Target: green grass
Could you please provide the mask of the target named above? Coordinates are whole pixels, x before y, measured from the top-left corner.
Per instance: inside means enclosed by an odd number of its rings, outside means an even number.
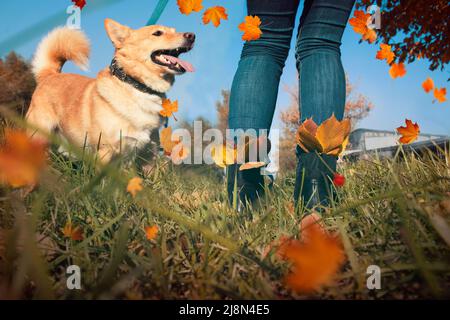
[[[278,178],[261,207],[253,211],[251,218],[230,209],[226,202],[225,182],[214,168],[175,167],[165,158],[156,158],[154,170],[144,179],[145,188],[133,199],[126,191],[127,180],[136,175],[133,170],[114,164],[100,170],[87,162],[73,161],[60,155],[52,154],[50,164],[38,188],[24,198],[16,191],[2,188],[0,202],[0,297],[21,298],[95,299],[104,298],[187,299],[220,299],[224,298],[265,299],[315,298],[360,299],[374,298],[401,299],[448,297],[450,292],[450,250],[442,236],[448,236],[450,213],[444,207],[450,197],[449,152],[443,150],[437,155],[430,153],[423,157],[404,155],[401,149],[394,160],[373,159],[341,164],[339,170],[347,179],[344,187],[338,190],[339,201],[322,213],[327,229],[340,232],[348,259],[334,283],[308,296],[300,296],[288,290],[282,281],[288,267],[271,254],[263,260],[262,253],[269,243],[282,235],[297,236],[303,210],[296,214],[291,210],[294,179],[293,172]],[[82,273],[82,290],[67,290],[65,269],[72,264],[80,266]],[[382,270],[382,289],[369,291],[366,286],[366,267],[377,264]],[[84,229],[84,241],[74,241],[64,238],[61,230],[68,220]],[[144,228],[156,224],[160,231],[156,240],[146,240]]]

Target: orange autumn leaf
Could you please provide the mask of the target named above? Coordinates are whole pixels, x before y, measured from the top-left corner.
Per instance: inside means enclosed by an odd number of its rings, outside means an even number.
[[[177,139],[173,139],[172,130],[171,126],[166,128],[163,128],[160,133],[160,143],[163,148],[164,152],[165,155],[170,156],[172,153],[173,148],[179,143],[180,143],[180,140],[175,137]]]
[[[41,172],[45,166],[46,162],[46,146],[44,142],[37,139],[31,139],[23,130],[9,129],[5,129],[4,134],[4,138],[0,145],[0,183],[12,186],[13,188],[17,188],[27,186],[32,186],[36,184],[39,178]]]
[[[145,228],[146,237],[148,240],[152,240],[155,239],[159,231],[159,229],[155,224],[154,226],[150,226]]]
[[[173,115],[173,113],[178,111],[178,101],[176,100],[172,102],[170,99],[163,99],[162,103],[162,107],[163,109],[159,112],[161,116],[165,117],[169,117]]]
[[[142,179],[138,177],[133,177],[135,178],[130,179],[127,186],[127,192],[128,192],[134,197],[135,197],[137,193],[143,189],[142,183],[143,181]]]
[[[283,241],[278,250],[278,255],[292,263],[290,272],[285,278],[286,284],[292,289],[300,293],[310,293],[331,282],[345,260],[345,256],[343,251],[341,242],[338,238],[327,233],[316,223],[312,223],[302,231],[302,241],[297,240]]]
[[[447,100],[446,97],[446,88],[442,87],[444,88],[437,89],[439,88],[435,88],[433,93],[436,100],[441,103],[445,102]]]
[[[256,168],[259,168],[265,165],[266,165],[266,163],[261,161],[256,161],[252,162],[247,162],[243,164],[239,167],[239,171],[243,171]]]
[[[376,32],[372,29],[368,27],[368,23],[371,16],[369,13],[365,13],[364,11],[360,10],[355,10],[354,15],[355,16],[349,19],[349,23],[352,27],[355,32],[361,34],[363,39],[364,40],[368,40],[370,44],[371,43],[375,41],[377,37]]]
[[[349,119],[343,119],[342,121],[338,121],[334,115],[326,120],[319,126],[310,118],[304,121],[297,131],[296,140],[297,144],[306,152],[317,151],[318,153],[322,153],[330,155],[338,156],[344,152],[347,145],[351,127]]]
[[[434,88],[434,82],[429,76],[422,84],[422,86],[425,92],[428,93]]]
[[[238,26],[239,30],[243,31],[244,33],[242,36],[242,40],[247,41],[255,40],[259,39],[262,33],[260,29],[261,21],[259,17],[255,15],[256,16],[246,16],[244,22],[243,22]]]
[[[177,2],[179,9],[182,14],[188,15],[194,11],[194,12],[198,12],[202,10],[203,8],[202,4],[202,0],[177,0]]]
[[[64,237],[77,241],[83,240],[83,231],[81,227],[80,226],[76,226],[74,227],[71,222],[67,222],[63,229],[62,230]]]
[[[406,70],[403,63],[401,62],[399,63],[393,63],[389,71],[390,76],[394,79],[398,77],[402,77],[406,74]]]
[[[401,126],[397,128],[397,132],[401,135],[399,142],[403,144],[407,144],[411,143],[416,140],[420,132],[419,124],[415,123],[413,124],[411,120],[405,118],[405,122],[406,126],[405,127]]]
[[[224,7],[220,6],[215,6],[208,9],[204,12],[203,19],[203,24],[207,24],[211,22],[216,27],[220,26],[221,20],[228,20],[228,16]]]
[[[390,45],[384,44],[380,44],[380,49],[378,52],[377,50],[376,59],[382,60],[386,60],[388,64],[392,64],[390,63],[394,60],[395,56],[394,52],[392,52],[391,47]]]

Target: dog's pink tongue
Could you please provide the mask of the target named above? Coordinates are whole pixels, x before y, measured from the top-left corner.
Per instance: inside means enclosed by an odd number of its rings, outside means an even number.
[[[165,55],[165,58],[169,60],[169,61],[173,63],[177,63],[181,66],[187,71],[190,72],[194,72],[195,70],[192,64],[186,61],[180,59],[176,57],[172,56]]]

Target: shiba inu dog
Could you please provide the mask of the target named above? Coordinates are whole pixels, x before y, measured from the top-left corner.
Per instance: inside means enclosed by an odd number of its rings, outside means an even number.
[[[50,32],[41,42],[36,52],[32,63],[33,69],[38,85],[33,95],[29,110],[26,116],[28,122],[47,133],[56,130],[72,143],[79,146],[89,146],[98,151],[100,160],[107,162],[117,153],[131,147],[142,149],[150,142],[151,132],[159,128],[163,121],[159,114],[165,94],[172,86],[176,75],[194,71],[193,65],[180,59],[179,55],[192,49],[195,41],[195,34],[187,32],[181,33],[170,27],[154,25],[135,30],[110,19],[105,19],[106,32],[115,48],[114,57],[109,67],[99,72],[95,79],[75,74],[61,73],[61,68],[66,61],[70,60],[83,69],[87,68],[90,46],[89,41],[81,31],[67,28],[58,28]]]

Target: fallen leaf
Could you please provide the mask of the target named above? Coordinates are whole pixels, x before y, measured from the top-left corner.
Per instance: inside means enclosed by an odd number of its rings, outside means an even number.
[[[446,101],[447,101],[446,96],[446,88],[444,87],[439,89],[437,88],[435,88],[433,93],[435,98],[438,102],[442,103]]]
[[[77,241],[83,240],[83,231],[81,227],[79,226],[73,226],[71,222],[67,222],[63,229],[62,230],[63,235],[67,238]]]
[[[394,52],[392,52],[391,47],[390,45],[384,44],[380,44],[380,49],[381,50],[377,51],[376,58],[380,60],[386,60],[388,64],[392,64],[390,63],[394,60],[395,56]]]
[[[322,228],[314,222],[302,231],[304,241],[293,240],[289,241],[284,241],[278,249],[278,254],[284,259],[288,260],[292,265],[289,273],[285,278],[286,284],[292,289],[300,293],[310,293],[331,282],[337,272],[345,260],[345,258],[341,243],[339,239],[324,232]]]
[[[134,197],[135,197],[137,193],[143,189],[142,183],[143,181],[142,179],[138,177],[133,177],[135,178],[130,179],[127,186],[127,192],[128,192]]]
[[[163,148],[164,152],[165,155],[170,156],[172,153],[173,148],[179,143],[180,143],[180,140],[176,138],[177,139],[173,140],[172,132],[172,128],[170,127],[166,127],[168,128],[163,128],[160,133],[160,143]]]
[[[211,22],[216,27],[220,26],[221,20],[228,20],[228,16],[224,7],[220,6],[215,6],[208,9],[204,12],[203,19],[203,24],[207,24]]]
[[[239,171],[242,171],[257,168],[261,167],[267,164],[264,162],[246,162],[239,167]]]
[[[172,102],[170,99],[163,99],[162,103],[162,107],[163,109],[159,112],[161,116],[165,117],[169,117],[173,115],[173,113],[178,111],[178,101],[176,100]],[[174,119],[176,120],[175,116]]]
[[[18,188],[28,186],[34,186],[37,182],[41,172],[44,168],[46,164],[46,143],[35,138],[31,139],[23,130],[11,129],[7,128],[4,132],[4,138],[0,145],[0,183],[8,185],[14,188]]]
[[[434,88],[434,82],[429,76],[422,84],[422,86],[425,92],[428,93]]]
[[[155,224],[154,226],[150,226],[145,228],[146,237],[148,240],[152,240],[155,239],[159,231],[159,229]]]
[[[231,147],[227,144],[222,144],[224,145],[217,145],[212,147],[211,150],[211,157],[215,164],[224,169],[227,165],[231,165],[235,163],[237,158],[237,151],[236,149]]]
[[[420,132],[420,129],[418,124],[417,123],[413,124],[411,120],[407,119],[405,121],[406,126],[404,127],[401,126],[397,128],[397,131],[401,136],[399,140],[400,143],[407,144],[411,143],[416,140]]]
[[[172,151],[170,155],[173,163],[175,164],[179,164],[185,159],[189,156],[190,153],[188,148],[185,146],[180,142],[179,141],[172,149]]]
[[[400,62],[401,63],[393,63],[389,71],[390,76],[394,79],[398,77],[402,77],[406,74],[406,70],[404,66],[404,63]]]
[[[244,22],[243,22],[238,26],[239,30],[243,31],[244,33],[242,36],[242,40],[246,41],[250,41],[259,39],[262,33],[260,29],[261,21],[259,17],[257,16],[246,16]]]
[[[198,12],[202,10],[203,8],[202,4],[202,0],[177,0],[177,2],[179,9],[182,14],[188,15],[194,11],[194,12]]]

